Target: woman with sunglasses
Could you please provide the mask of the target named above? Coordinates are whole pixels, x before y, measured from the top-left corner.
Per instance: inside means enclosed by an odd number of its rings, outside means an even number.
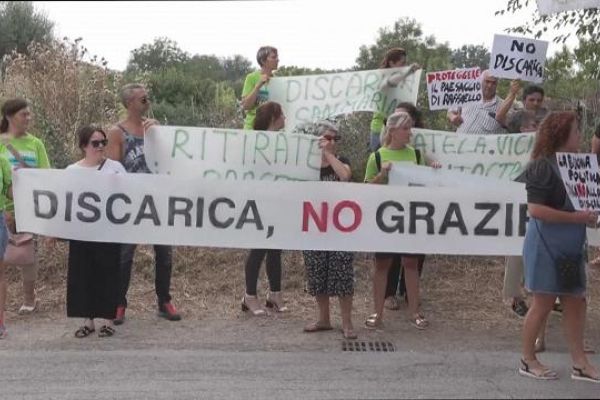
[[[333,296],[338,296],[341,311],[342,323],[342,334],[345,339],[356,339],[357,335],[353,331],[351,316],[354,287],[353,253],[342,251],[308,251],[302,251],[306,268],[308,293],[315,297],[317,306],[317,320],[309,324],[304,328],[304,332],[314,332],[331,330],[329,299]],[[319,137],[319,145],[322,150],[322,156],[320,176],[320,181],[351,181],[352,173],[348,159],[336,154],[336,144],[341,138],[336,126],[325,121],[317,124],[317,133]]]
[[[85,318],[82,326],[75,331],[75,338],[85,338],[95,331],[95,319],[100,318],[106,320],[99,330],[99,337],[111,337],[115,332],[113,325],[118,301],[118,289],[120,245],[115,243],[91,242],[71,240],[69,245],[67,287],[67,317]],[[105,150],[108,142],[106,134],[102,129],[92,126],[84,126],[77,131],[78,145],[84,156],[81,160],[68,166],[66,170],[110,174],[126,174],[125,168],[120,163],[105,157]]]
[[[32,113],[26,100],[19,98],[6,100],[2,107],[2,120],[0,124],[0,133],[6,134],[6,141],[0,145],[0,156],[5,157],[10,162],[12,169],[19,168],[51,168],[48,157],[43,141],[28,132],[32,119]],[[18,314],[29,314],[36,310],[37,303],[35,288],[39,266],[37,257],[34,257],[33,264],[20,266],[23,280],[23,305],[18,309]],[[14,214],[14,202],[10,199],[6,199],[5,209],[4,213],[8,229],[14,233],[16,229]]]

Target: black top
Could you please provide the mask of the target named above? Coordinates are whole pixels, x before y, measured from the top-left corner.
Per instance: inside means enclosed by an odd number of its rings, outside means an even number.
[[[562,180],[559,173],[556,157],[550,157],[533,160],[527,165],[525,170],[519,180],[526,184],[527,198],[527,202],[537,204],[544,205],[555,209],[567,211],[573,211],[574,209],[568,197]]]
[[[322,167],[320,170],[320,180],[323,181],[340,181],[339,177],[335,174],[334,168],[330,165],[326,167]],[[348,159],[342,156],[336,156],[338,160],[347,165],[350,166],[350,163]]]

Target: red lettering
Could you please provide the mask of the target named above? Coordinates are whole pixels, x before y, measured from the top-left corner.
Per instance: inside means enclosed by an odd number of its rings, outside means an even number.
[[[362,211],[360,207],[356,202],[350,201],[342,201],[335,206],[333,213],[333,223],[336,228],[340,231],[346,233],[354,231],[361,223],[362,219]],[[339,219],[339,215],[343,209],[351,209],[354,215],[354,220],[352,224],[346,227],[341,224]]]
[[[308,229],[309,217],[313,220],[316,226],[320,232],[327,232],[328,205],[325,201],[321,203],[321,213],[320,218],[310,202],[303,202],[303,218],[302,231],[307,233]]]

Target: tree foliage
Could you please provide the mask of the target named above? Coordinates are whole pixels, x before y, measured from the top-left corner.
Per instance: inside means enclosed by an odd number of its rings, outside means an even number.
[[[515,14],[523,14],[529,12],[530,16],[524,24],[507,29],[511,32],[527,35],[532,35],[536,38],[540,38],[545,33],[552,28],[557,32],[553,38],[553,42],[563,43],[570,37],[571,33],[567,28],[574,28],[576,36],[581,39],[596,42],[600,41],[600,8],[594,8],[579,10],[567,11],[545,16],[542,16],[537,9],[535,0],[508,0],[504,9],[496,11],[496,15]]]
[[[131,57],[126,71],[145,72],[153,72],[158,71],[188,60],[189,56],[187,53],[180,49],[176,42],[166,37],[160,37],[155,39],[153,43],[144,44],[140,47],[135,49],[131,52]]]
[[[53,37],[53,33],[54,23],[47,18],[44,14],[35,10],[31,1],[0,1],[0,59],[14,51],[22,54],[26,52],[30,43],[34,42],[43,43],[48,43]]]

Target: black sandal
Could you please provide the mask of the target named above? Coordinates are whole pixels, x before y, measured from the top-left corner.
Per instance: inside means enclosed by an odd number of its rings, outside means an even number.
[[[95,329],[91,328],[86,325],[85,325],[81,327],[80,327],[74,334],[76,338],[84,338],[88,336],[92,333],[95,332]]]
[[[590,375],[585,372],[585,368],[581,368],[573,366],[572,369],[571,379],[576,380],[585,381],[595,383],[600,383],[600,378],[596,377]]]
[[[99,331],[99,337],[110,337],[114,335],[116,331],[115,330],[115,329],[109,326],[104,325],[104,326],[101,327]]]

